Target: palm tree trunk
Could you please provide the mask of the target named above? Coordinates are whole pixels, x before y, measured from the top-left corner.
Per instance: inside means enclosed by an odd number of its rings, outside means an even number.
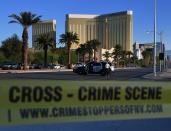
[[[77,61],[79,64],[79,56],[80,54],[78,52],[77,57]]]
[[[68,69],[72,68],[71,67],[71,58],[70,60],[71,52],[69,47],[68,49]]]
[[[45,48],[44,51],[44,67],[47,68],[47,48]]]
[[[22,50],[22,57],[23,61],[22,59],[23,65],[24,66],[23,69],[26,70],[27,69],[27,65],[28,53],[28,34],[27,27],[24,27],[23,33],[22,36],[23,41]]]
[[[91,53],[89,51],[89,63],[91,60]]]
[[[94,48],[94,61],[96,61],[96,50]]]
[[[117,67],[119,67],[119,59],[117,57]]]
[[[130,65],[130,53],[128,56],[129,62],[129,67]]]
[[[85,54],[83,54],[82,58],[83,56],[83,63],[85,63]]]

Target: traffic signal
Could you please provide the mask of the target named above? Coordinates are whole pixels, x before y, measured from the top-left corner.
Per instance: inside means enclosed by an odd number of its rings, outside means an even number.
[[[159,53],[159,60],[164,60],[164,53]]]

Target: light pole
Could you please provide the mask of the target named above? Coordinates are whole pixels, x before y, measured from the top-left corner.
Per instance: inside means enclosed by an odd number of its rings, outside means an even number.
[[[163,44],[163,32],[161,31],[162,32],[157,32],[156,30],[156,35],[159,35],[160,37],[160,53],[164,53]],[[160,71],[162,72],[163,67],[163,63],[161,59],[160,61]],[[146,33],[150,34],[148,33],[154,33],[154,31],[147,31]],[[157,54],[157,53],[156,52],[156,54]]]
[[[157,9],[155,8],[157,8],[157,4],[156,0],[154,0],[154,72],[153,70],[155,78],[156,76],[156,33],[157,35],[156,30],[157,29],[156,26],[157,24],[156,19],[157,15],[156,17],[157,13]]]
[[[163,32],[159,32],[157,33],[160,37],[160,53],[164,53],[163,44]],[[160,72],[164,71],[163,70],[163,60],[160,60]]]
[[[157,30],[156,25],[156,18],[157,16],[156,17],[157,13],[157,8],[156,10],[157,6],[156,8],[157,4],[156,0],[154,0],[154,75],[156,78],[156,28]]]

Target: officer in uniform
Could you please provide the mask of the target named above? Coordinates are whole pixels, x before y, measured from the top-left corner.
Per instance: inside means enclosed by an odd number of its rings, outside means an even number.
[[[106,75],[107,79],[109,78],[109,74],[111,70],[110,69],[110,64],[107,62],[105,66]]]

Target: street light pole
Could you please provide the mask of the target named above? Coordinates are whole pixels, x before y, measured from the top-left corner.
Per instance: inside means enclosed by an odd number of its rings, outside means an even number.
[[[154,0],[154,75],[156,78],[156,12],[157,12],[156,8],[157,4],[156,0]]]
[[[162,41],[163,36],[163,32],[159,32],[160,38],[160,53],[164,53],[163,48],[163,39]],[[160,72],[164,71],[163,70],[163,60],[160,60]]]

